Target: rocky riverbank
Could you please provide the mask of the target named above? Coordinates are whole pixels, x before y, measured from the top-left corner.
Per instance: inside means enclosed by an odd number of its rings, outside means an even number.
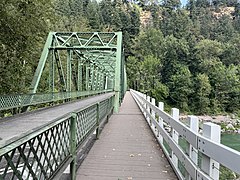
[[[217,124],[221,126],[221,128],[222,132],[233,133],[239,133],[240,135],[240,119],[236,117],[233,114],[232,116],[226,115],[221,115],[213,116],[205,115],[203,116],[197,116],[199,120],[200,124],[202,124],[206,122],[212,122]],[[187,118],[187,116],[185,115],[181,115],[180,118],[181,119],[183,120]]]

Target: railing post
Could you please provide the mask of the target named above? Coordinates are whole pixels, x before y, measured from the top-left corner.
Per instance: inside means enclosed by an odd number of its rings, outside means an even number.
[[[164,103],[163,102],[159,102],[158,107],[161,111],[164,111]],[[160,116],[159,119],[159,125],[163,130],[163,120]],[[161,134],[159,132],[159,141],[162,145],[163,143],[163,138]]]
[[[219,164],[218,162],[203,154],[202,155],[202,162],[201,167],[203,171],[209,175],[212,179],[217,180],[219,179]],[[221,127],[220,126],[210,122],[203,124],[203,136],[209,139],[210,139],[215,142],[220,143],[221,129]]]
[[[150,114],[150,106],[146,104],[146,109],[149,114]],[[146,113],[147,119],[147,121],[151,127],[151,125],[150,118]],[[147,96],[147,102],[150,102],[150,96]]]
[[[70,152],[72,156],[72,162],[70,164],[70,168],[71,180],[76,180],[76,157],[77,155],[76,150],[76,146],[77,130],[77,115],[76,113],[72,113],[70,123]]]
[[[199,127],[199,122],[198,117],[194,116],[188,116],[187,121],[188,124],[191,130],[197,133],[198,133]],[[193,163],[197,165],[198,161],[198,150],[193,147],[190,143],[186,143],[188,144],[187,152],[190,158],[193,162]],[[196,178],[194,177],[190,177],[192,176],[188,175],[188,179],[190,180]]]
[[[179,121],[179,109],[175,108],[172,108],[171,111],[171,116],[172,116],[174,120]],[[175,131],[172,127],[171,133],[173,140],[178,144],[179,135],[177,131]],[[178,166],[178,159],[174,152],[172,150],[172,161],[175,167],[177,168]]]
[[[156,128],[153,122],[151,125],[152,131],[153,129],[154,134],[157,134]],[[154,121],[156,121],[156,116],[154,111],[153,110],[152,108],[151,112],[152,118],[153,116]],[[154,105],[156,105],[155,102],[155,98],[152,98],[151,101],[152,105],[156,106]]]
[[[144,113],[143,113],[145,118],[147,118],[146,109],[147,111],[147,104],[143,102],[143,107],[145,108]],[[147,95],[145,94],[143,94],[143,97],[146,101],[147,99]]]
[[[99,130],[100,132],[99,126],[100,122],[99,124],[100,118],[100,111],[99,113],[100,107],[100,103],[97,103],[97,107],[96,120],[96,127],[97,125],[96,132],[96,139],[99,139]]]

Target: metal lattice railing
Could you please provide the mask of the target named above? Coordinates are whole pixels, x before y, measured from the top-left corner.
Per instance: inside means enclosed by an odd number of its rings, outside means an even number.
[[[70,134],[70,117],[68,117],[58,124],[41,133],[20,145],[13,148],[6,153],[0,155],[0,179],[47,179],[51,177],[55,172],[55,171],[61,167],[65,160],[70,158],[69,144]],[[3,148],[0,152],[5,150]]]
[[[81,143],[87,136],[92,130],[93,129],[96,127],[97,123],[97,106],[96,104],[94,105],[89,107],[78,113],[77,114],[77,144],[81,144]]]
[[[112,90],[108,89],[110,90],[106,90],[86,91],[66,92],[49,93],[37,94],[24,94],[10,95],[6,95],[0,96],[0,110],[4,110],[18,107],[22,107],[26,106],[39,104],[44,103],[52,102],[61,100],[74,98],[98,94],[112,91]]]
[[[78,147],[84,142],[84,140],[96,130],[98,136],[99,129],[101,122],[109,116],[113,109],[113,100],[114,96],[95,103],[88,107],[83,108],[77,111],[55,120],[49,124],[23,137],[19,137],[19,139],[4,146],[5,147],[0,147],[0,180],[14,180],[37,179],[44,180],[59,176],[70,163],[71,170],[76,172],[76,156]],[[75,177],[75,172],[71,174]]]

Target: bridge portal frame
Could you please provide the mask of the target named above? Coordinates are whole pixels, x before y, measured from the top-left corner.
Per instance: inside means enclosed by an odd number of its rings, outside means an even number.
[[[122,39],[122,32],[70,32],[66,33],[56,32],[50,32],[47,39],[36,71],[30,87],[30,93],[36,93],[45,66],[49,57],[50,59],[50,72],[49,91],[53,93],[55,88],[54,67],[55,62],[56,64],[56,59],[59,58],[58,73],[60,78],[60,82],[63,88],[62,91],[70,92],[72,87],[71,82],[73,78],[73,74],[71,62],[73,61],[72,56],[74,52],[80,60],[86,60],[82,61],[78,65],[78,69],[81,64],[82,63],[86,63],[86,81],[85,83],[87,87],[86,90],[89,91],[89,84],[96,86],[96,83],[100,84],[102,89],[108,87],[108,83],[113,82],[114,86],[109,88],[115,90],[115,96],[114,111],[118,112],[121,96],[123,96],[125,88],[121,88],[121,84],[124,87],[126,79],[122,79],[127,76],[124,74],[126,74],[123,62]],[[63,72],[62,63],[59,57],[59,51],[64,51],[62,50],[67,50],[67,68],[66,79]],[[79,68],[77,74],[78,79],[76,87],[77,92],[82,88],[80,84],[82,72]],[[98,67],[94,70],[88,67],[89,64]],[[93,80],[94,75],[98,77],[99,75],[105,78],[97,78]],[[88,74],[90,69],[91,81]],[[52,54],[52,57],[49,55]],[[99,85],[97,88],[99,89]]]

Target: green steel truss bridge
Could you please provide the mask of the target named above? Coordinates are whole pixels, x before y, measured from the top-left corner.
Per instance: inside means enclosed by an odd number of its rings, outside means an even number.
[[[48,36],[37,68],[32,81],[28,94],[0,95],[0,112],[7,112],[11,110],[22,113],[0,119],[0,180],[34,180],[57,179],[104,180],[143,179],[147,180],[156,179],[178,179],[217,180],[221,177],[220,166],[224,166],[236,173],[240,174],[240,152],[220,144],[220,126],[209,122],[202,125],[200,134],[199,122],[197,116],[188,116],[186,123],[180,121],[179,109],[172,108],[170,114],[164,111],[164,104],[140,92],[133,90],[127,91],[127,81],[121,32],[83,32],[63,33],[51,32]],[[34,107],[42,107],[41,103],[51,105],[34,111]]]
[[[111,91],[115,91],[115,111],[118,111],[119,104],[126,90],[126,73],[124,65],[124,54],[122,46],[122,32],[110,33],[103,33],[99,32],[89,33],[78,33],[76,32],[70,33],[50,32],[47,38],[38,66],[35,73],[29,90],[29,94],[20,95],[2,96],[0,98],[0,110],[12,108],[21,108],[25,111],[27,106],[43,103],[57,101],[65,99],[66,100],[73,98]],[[45,92],[41,92],[43,88]]]

